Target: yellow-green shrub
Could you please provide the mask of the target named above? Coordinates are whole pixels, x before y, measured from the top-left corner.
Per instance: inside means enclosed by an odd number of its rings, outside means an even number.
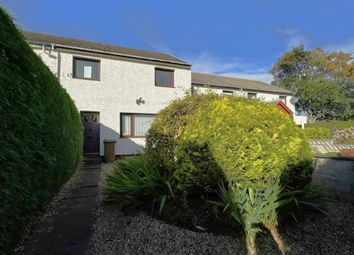
[[[193,95],[176,101],[159,113],[151,128],[147,141],[146,151],[158,165],[175,172],[179,190],[188,190],[200,187],[209,190],[224,176],[228,180],[237,182],[248,187],[264,187],[281,177],[284,184],[292,183],[291,177],[297,176],[296,184],[303,185],[310,181],[312,155],[308,140],[290,118],[273,105],[256,100],[249,100],[237,97],[210,95]]]

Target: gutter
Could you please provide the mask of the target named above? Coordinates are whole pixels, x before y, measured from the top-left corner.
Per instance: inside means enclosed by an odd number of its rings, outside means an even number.
[[[53,43],[48,43],[35,41],[27,40],[27,42],[34,44],[41,45],[45,45],[58,48],[70,49],[87,52],[91,52],[109,55],[118,56],[129,58],[158,62],[167,63],[191,67],[191,64],[187,63],[177,62],[179,61],[165,60],[158,59],[156,58],[144,57],[133,55],[120,53],[104,51],[79,47]]]
[[[207,86],[220,88],[233,89],[237,89],[245,91],[263,92],[274,93],[288,95],[292,95],[292,96],[296,94],[296,93],[291,91],[287,92],[274,91],[260,90],[261,89],[244,88],[235,87],[224,85],[224,86],[208,84],[194,83],[192,81],[192,86],[194,85],[196,86],[209,87]],[[268,85],[271,86],[273,85]]]

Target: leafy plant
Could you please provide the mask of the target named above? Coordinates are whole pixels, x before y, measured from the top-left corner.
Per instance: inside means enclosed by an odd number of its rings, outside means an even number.
[[[229,217],[240,223],[243,227],[245,232],[248,254],[252,255],[256,254],[256,241],[255,243],[256,234],[261,231],[260,225],[264,226],[269,230],[282,253],[285,254],[288,249],[279,234],[277,228],[278,223],[277,218],[277,209],[288,203],[289,203],[289,198],[283,197],[279,197],[283,190],[280,185],[278,180],[274,185],[268,187],[263,190],[260,190],[246,187],[235,182],[230,182],[226,188],[224,184],[219,185],[219,194],[220,202],[216,204],[223,207],[223,212],[227,213]]]
[[[174,195],[171,183],[172,175],[169,171],[162,170],[154,166],[146,156],[137,156],[127,159],[118,161],[115,163],[113,171],[106,176],[104,188],[105,201],[115,201],[124,207],[142,207],[151,206],[151,210],[156,210],[156,205],[158,205],[158,212],[161,214],[168,202],[174,198]]]
[[[1,118],[0,127],[0,253],[9,253],[23,234],[26,226],[55,193],[71,176],[77,168],[82,156],[82,149],[83,137],[80,116],[71,98],[61,86],[55,76],[36,54],[26,42],[22,34],[16,27],[7,13],[0,7],[0,114]]]

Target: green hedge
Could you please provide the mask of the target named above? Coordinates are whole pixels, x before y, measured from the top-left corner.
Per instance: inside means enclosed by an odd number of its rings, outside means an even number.
[[[302,130],[305,135],[310,139],[330,139],[332,138],[332,134],[330,129],[323,127],[306,127],[306,128]]]
[[[16,27],[7,13],[0,7],[0,114],[1,118],[0,126],[0,250],[4,253],[9,253],[23,234],[24,229],[31,219],[45,203],[49,201],[62,184],[66,182],[74,172],[77,167],[82,155],[82,127],[79,114],[72,100],[49,69],[31,49],[20,32]]]
[[[147,137],[146,153],[158,167],[174,172],[178,184],[177,188],[190,194],[198,190],[210,191],[215,189],[215,185],[224,177],[228,180],[234,180],[248,186],[267,186],[281,176],[284,184],[296,187],[307,185],[311,179],[312,165],[312,154],[308,140],[302,133],[301,129],[296,127],[291,118],[280,111],[274,105],[256,100],[249,100],[237,97],[210,95],[194,95],[175,101],[157,115]]]

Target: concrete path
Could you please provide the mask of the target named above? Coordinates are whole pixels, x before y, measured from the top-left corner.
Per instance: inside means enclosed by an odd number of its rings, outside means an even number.
[[[85,157],[81,167],[75,178],[74,182],[63,197],[56,201],[51,209],[51,212],[46,214],[35,228],[35,232],[25,244],[20,254],[29,255],[57,255],[76,254],[74,255],[88,254],[89,250],[89,245],[91,238],[93,226],[95,222],[95,216],[97,201],[98,189],[98,185],[101,169],[101,161],[99,157]]]

